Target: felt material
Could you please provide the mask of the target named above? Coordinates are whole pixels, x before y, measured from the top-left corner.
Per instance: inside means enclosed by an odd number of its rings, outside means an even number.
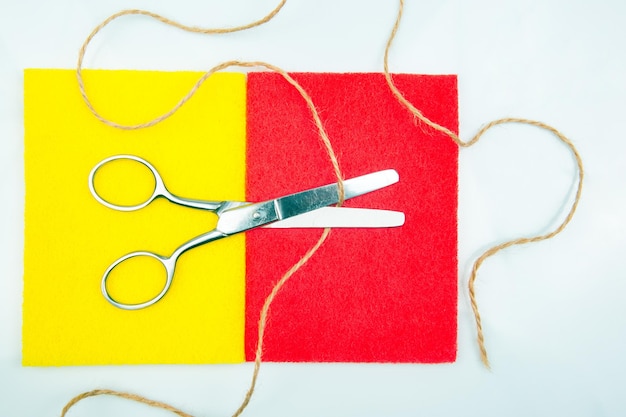
[[[90,195],[86,180],[91,168],[102,159],[115,154],[128,153],[142,156],[156,166],[171,191],[184,197],[216,200],[227,199],[242,200],[245,196],[245,74],[223,73],[212,76],[190,101],[171,118],[149,129],[125,131],[106,126],[93,117],[79,96],[74,70],[26,70],[24,90],[25,120],[25,178],[26,184],[23,324],[23,365],[60,365],[243,362],[245,259],[245,235],[240,235],[196,248],[180,257],[171,291],[155,306],[139,311],[124,311],[111,306],[100,293],[101,276],[110,263],[122,255],[135,250],[148,250],[168,255],[183,242],[212,228],[215,222],[214,216],[159,200],[142,210],[134,212],[118,212],[102,206]],[[86,86],[95,105],[105,116],[122,123],[139,123],[154,117],[171,108],[199,78],[199,73],[184,72],[84,71]],[[139,276],[131,282],[114,284],[112,291],[129,291],[137,297],[144,285],[159,285],[159,279],[150,281],[146,275],[155,269],[139,264],[130,266]],[[114,184],[119,187],[128,180],[112,172],[101,173],[111,181],[98,178],[101,185]],[[101,190],[107,193],[116,191],[111,188]],[[136,186],[151,183],[145,179]]]
[[[319,74],[301,73],[292,75],[311,96],[319,111],[347,178],[382,169],[393,168],[399,172],[400,183],[346,202],[346,206],[392,209],[406,212],[406,225],[392,229],[335,229],[325,244],[282,290],[272,305],[265,338],[263,359],[268,361],[371,362],[452,362],[456,355],[457,272],[457,146],[446,136],[419,125],[390,93],[382,74]],[[271,73],[251,73],[248,77],[247,100],[247,200],[256,201],[332,182],[334,178],[326,152],[322,147],[310,113],[299,94],[279,75]],[[246,358],[253,361],[257,338],[257,324],[262,304],[277,279],[304,254],[320,235],[320,230],[259,230],[247,232],[246,249]],[[458,127],[456,76],[393,75],[398,87],[429,118],[455,131]]]
[[[88,112],[76,89],[73,70],[26,70],[25,75],[25,132],[26,208],[23,327],[23,364],[28,365],[73,365],[137,363],[229,363],[254,359],[259,308],[276,280],[313,244],[320,230],[256,230],[196,248],[181,257],[171,291],[162,302],[148,309],[128,312],[111,307],[100,294],[99,282],[106,267],[121,255],[139,249],[168,254],[181,243],[213,227],[213,217],[159,200],[139,212],[123,213],[108,209],[92,199],[87,187],[88,171],[103,158],[118,153],[138,154],[156,165],[169,188],[178,195],[207,199],[261,200],[332,182],[334,178],[307,108],[298,93],[277,74],[261,73],[243,74],[214,75],[189,103],[167,121],[149,129],[122,131],[103,125]],[[456,352],[456,267],[457,147],[446,137],[416,125],[406,110],[390,95],[381,74],[294,74],[316,103],[347,177],[393,167],[400,173],[400,184],[348,201],[345,205],[405,211],[407,223],[398,229],[336,229],[323,247],[280,293],[272,307],[266,334],[264,361],[453,362]],[[110,118],[123,123],[139,123],[172,107],[201,74],[187,72],[85,71],[86,85],[97,108]],[[394,75],[397,85],[427,116],[456,131],[457,127],[456,77]],[[102,170],[96,178],[98,190],[128,204],[153,181],[134,165],[119,163]],[[126,265],[123,272],[139,276],[135,281],[111,280],[112,293],[133,299],[156,289],[162,281],[149,278],[159,265],[138,262]]]

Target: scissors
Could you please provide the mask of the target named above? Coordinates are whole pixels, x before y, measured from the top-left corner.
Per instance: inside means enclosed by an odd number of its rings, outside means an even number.
[[[107,301],[118,308],[129,310],[141,309],[152,305],[161,300],[171,286],[179,257],[188,250],[207,243],[259,227],[334,227],[341,226],[341,219],[346,219],[357,213],[364,214],[371,219],[377,216],[387,215],[384,221],[363,227],[388,227],[399,226],[404,223],[404,213],[394,211],[336,207],[326,207],[339,203],[339,191],[337,183],[315,188],[257,203],[237,201],[205,201],[178,197],[170,192],[155,167],[147,161],[135,155],[116,155],[105,159],[94,166],[89,175],[89,189],[94,198],[99,202],[109,208],[121,211],[132,211],[142,209],[158,198],[164,198],[173,203],[192,208],[213,212],[218,218],[215,228],[182,244],[169,257],[146,251],[138,251],[127,254],[114,261],[104,272],[101,283],[101,291]],[[143,202],[133,205],[121,205],[112,203],[101,196],[96,190],[95,177],[98,170],[107,164],[119,160],[128,160],[137,162],[147,167],[154,179],[154,188],[151,195]],[[112,271],[123,262],[135,257],[147,257],[155,259],[162,265],[166,273],[165,283],[161,291],[152,298],[140,303],[125,303],[114,299],[107,288],[107,281]],[[345,200],[386,187],[397,182],[399,177],[396,171],[391,169],[371,173],[343,181]],[[314,216],[322,212],[322,216]]]

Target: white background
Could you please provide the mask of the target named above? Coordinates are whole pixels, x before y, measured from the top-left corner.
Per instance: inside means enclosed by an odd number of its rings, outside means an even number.
[[[461,151],[459,173],[459,343],[457,362],[449,365],[263,364],[257,391],[245,415],[302,416],[555,416],[626,416],[626,264],[624,250],[626,246],[626,144],[624,128],[626,105],[626,2],[620,0],[582,1],[560,0],[507,1],[485,0],[407,1],[404,19],[391,55],[392,72],[458,74],[461,136],[468,139],[486,121],[507,116],[537,118],[558,128],[573,140],[583,156],[586,170],[585,189],[579,211],[566,231],[551,241],[511,249],[487,261],[479,274],[477,292],[493,367],[491,373],[480,365],[466,287],[471,262],[483,249],[511,237],[548,231],[562,219],[571,200],[576,176],[574,161],[565,147],[548,134],[529,127],[508,126],[495,129],[475,147]],[[29,67],[74,68],[80,45],[93,27],[120,8],[145,8],[197,26],[231,26],[252,21],[273,8],[275,1],[166,1],[114,0],[108,2],[0,0],[0,416],[57,416],[70,397],[95,387],[127,390],[172,403],[197,416],[228,416],[237,408],[247,388],[253,366],[127,366],[26,368],[21,366],[21,328],[24,184],[23,175],[23,69]],[[271,23],[245,32],[219,36],[190,35],[143,17],[124,18],[109,26],[94,42],[86,59],[86,67],[179,70],[204,70],[226,59],[265,60],[291,71],[382,71],[383,49],[398,8],[395,1],[291,0]],[[74,416],[166,415],[162,412],[113,398],[97,398],[84,401],[69,413]]]

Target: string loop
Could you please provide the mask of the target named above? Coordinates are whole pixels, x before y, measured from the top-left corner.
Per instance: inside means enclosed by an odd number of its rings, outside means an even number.
[[[523,237],[510,240],[496,245],[488,249],[474,261],[468,282],[468,289],[470,301],[475,319],[478,344],[482,363],[489,369],[490,365],[485,344],[481,318],[478,308],[475,291],[475,283],[478,271],[485,260],[503,250],[512,246],[536,242],[550,239],[562,232],[572,219],[579,204],[582,192],[584,173],[582,158],[573,143],[563,134],[555,128],[542,122],[523,118],[504,118],[491,121],[481,128],[471,139],[464,141],[453,131],[431,120],[412,104],[399,90],[395,85],[391,76],[388,63],[390,50],[399,27],[404,7],[404,0],[399,0],[399,7],[395,22],[385,48],[384,59],[384,73],[387,84],[395,97],[416,118],[422,123],[437,131],[444,133],[448,136],[461,148],[467,148],[477,143],[488,130],[498,125],[514,123],[529,125],[548,131],[565,144],[574,157],[578,173],[578,183],[574,199],[564,220],[553,230],[547,233],[531,237]]]
[[[101,122],[118,129],[131,130],[146,128],[157,124],[171,116],[183,106],[212,74],[232,67],[253,68],[263,68],[278,73],[301,94],[311,112],[321,140],[331,162],[339,187],[341,204],[344,195],[342,175],[336,155],[315,106],[307,92],[286,72],[280,68],[268,63],[259,61],[251,62],[232,60],[218,64],[202,75],[193,87],[173,108],[152,120],[133,125],[122,125],[108,119],[100,114],[91,102],[85,88],[82,71],[83,62],[88,46],[94,37],[111,22],[123,16],[134,15],[146,16],[185,31],[204,34],[223,34],[250,29],[268,22],[276,16],[285,4],[287,0],[280,0],[279,4],[265,16],[260,19],[244,25],[227,28],[202,28],[185,25],[149,11],[134,9],[121,11],[112,15],[93,29],[79,50],[76,73],[80,94],[91,113]],[[572,219],[580,201],[584,174],[582,160],[573,143],[564,135],[556,129],[542,122],[520,118],[506,118],[495,120],[485,125],[469,141],[464,141],[453,131],[432,121],[404,97],[395,85],[389,70],[389,53],[399,27],[404,7],[404,0],[399,0],[398,14],[386,45],[384,57],[384,75],[388,86],[393,94],[402,105],[422,123],[437,131],[444,133],[460,147],[465,148],[473,145],[492,127],[503,124],[512,123],[531,125],[548,131],[568,147],[575,159],[578,171],[578,185],[574,200],[566,217],[560,225],[550,232],[538,236],[517,238],[497,245],[487,250],[475,260],[468,282],[469,295],[476,322],[477,337],[482,362],[489,368],[489,363],[485,346],[481,320],[477,305],[474,286],[478,271],[485,260],[508,247],[550,239],[560,233]],[[249,404],[255,389],[262,360],[263,342],[271,304],[281,289],[287,282],[315,253],[330,235],[330,229],[325,229],[318,241],[279,279],[266,299],[260,313],[258,331],[258,339],[253,372],[249,387],[243,400],[237,410],[233,413],[233,417],[239,417]],[[194,417],[181,410],[168,404],[130,393],[104,389],[99,389],[82,393],[71,399],[62,410],[61,417],[65,417],[68,411],[79,402],[87,398],[102,395],[116,396],[166,410],[183,417]]]
[[[184,25],[149,11],[132,9],[116,13],[107,18],[91,32],[80,49],[76,70],[76,75],[81,97],[92,114],[103,123],[114,128],[126,130],[135,130],[151,127],[169,118],[183,106],[212,74],[232,67],[253,68],[263,68],[278,73],[299,92],[311,113],[322,143],[331,163],[338,186],[339,206],[343,204],[345,196],[343,177],[336,154],[316,108],[311,98],[301,85],[284,70],[272,64],[260,61],[244,61],[232,60],[218,64],[202,75],[186,95],[172,108],[154,119],[134,125],[124,125],[108,119],[97,111],[88,96],[83,79],[82,68],[87,48],[94,37],[111,22],[121,17],[131,15],[144,15],[155,19],[167,25],[173,26],[185,31],[206,34],[221,34],[249,29],[265,23],[272,19],[285,4],[287,0],[281,0],[279,4],[266,16],[252,23],[231,28],[219,29],[205,29]],[[313,256],[326,240],[331,232],[327,227],[315,243],[276,283],[267,297],[260,312],[258,328],[258,339],[253,372],[248,389],[240,405],[232,416],[239,417],[249,404],[256,386],[262,360],[264,336],[271,304],[281,289],[294,274]],[[100,395],[108,395],[120,397],[172,412],[182,417],[194,417],[168,404],[148,399],[134,394],[112,390],[93,390],[78,395],[68,402],[61,413],[62,417],[77,403],[87,398]]]

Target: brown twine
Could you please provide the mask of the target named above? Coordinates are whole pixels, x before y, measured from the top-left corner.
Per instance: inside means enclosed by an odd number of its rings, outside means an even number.
[[[69,401],[62,410],[61,417],[65,416],[69,409],[82,400],[91,397],[103,395],[115,396],[134,401],[153,407],[169,411],[183,417],[195,417],[181,410],[166,403],[149,399],[145,397],[131,393],[105,389],[98,389],[82,393],[76,396]]]
[[[145,128],[158,124],[171,116],[183,106],[212,74],[233,67],[256,68],[264,68],[278,73],[299,92],[311,112],[321,140],[329,158],[338,184],[339,206],[343,203],[345,196],[343,178],[336,155],[314,103],[302,86],[285,71],[277,66],[261,61],[250,62],[233,60],[218,64],[202,75],[186,95],[170,110],[149,121],[133,125],[123,125],[106,118],[95,107],[87,94],[83,78],[82,67],[88,45],[102,29],[117,18],[130,15],[141,15],[150,17],[167,24],[189,32],[208,34],[221,34],[244,30],[259,26],[271,20],[285,4],[286,0],[282,0],[268,15],[250,24],[224,29],[201,28],[184,25],[154,13],[142,10],[126,10],[116,13],[105,20],[92,31],[81,47],[77,63],[76,74],[80,93],[89,110],[98,120],[111,127],[126,130],[133,130]],[[258,338],[253,371],[249,387],[241,404],[232,416],[239,417],[249,404],[255,389],[262,361],[264,336],[269,314],[270,306],[280,290],[297,271],[308,262],[329,236],[331,230],[326,228],[317,241],[276,283],[267,297],[260,312],[258,328]],[[77,403],[87,398],[102,395],[116,396],[166,410],[184,417],[194,417],[168,404],[127,392],[104,389],[83,392],[70,400],[62,410],[62,417]]]
[[[82,73],[82,67],[87,48],[94,37],[106,26],[117,18],[130,15],[141,15],[153,18],[165,24],[190,32],[206,34],[222,34],[250,29],[268,22],[285,6],[286,0],[281,0],[273,10],[261,19],[244,25],[227,28],[203,28],[185,25],[148,11],[135,9],[121,11],[112,15],[95,28],[89,35],[80,49],[76,69],[76,75],[81,96],[92,114],[100,121],[114,128],[129,130],[146,128],[157,124],[171,116],[186,103],[212,74],[234,66],[248,68],[261,67],[278,73],[299,92],[311,112],[322,142],[331,162],[339,187],[340,205],[344,198],[343,179],[338,161],[318,113],[309,95],[289,74],[280,68],[266,62],[227,61],[215,66],[204,74],[189,91],[173,108],[150,121],[133,125],[122,125],[112,121],[101,115],[92,104],[85,89]],[[478,270],[484,261],[498,252],[511,246],[540,241],[552,238],[561,232],[571,220],[578,205],[582,191],[583,173],[582,159],[571,141],[556,129],[544,123],[532,120],[519,118],[504,118],[493,121],[484,126],[469,140],[464,142],[451,130],[432,121],[406,99],[394,84],[388,66],[389,51],[399,28],[405,1],[400,0],[398,13],[391,33],[386,45],[384,57],[384,73],[388,86],[396,98],[420,121],[435,130],[446,134],[460,147],[469,147],[476,143],[485,132],[496,125],[511,123],[520,123],[534,126],[547,130],[553,134],[567,146],[575,157],[579,174],[578,186],[575,198],[570,210],[564,221],[552,232],[532,237],[514,239],[488,249],[474,262],[468,285],[471,303],[477,325],[477,337],[483,363],[489,368],[488,358],[484,342],[482,326],[475,295],[474,285]],[[281,289],[300,268],[305,265],[326,240],[330,233],[330,229],[325,229],[318,240],[276,283],[267,297],[260,312],[258,331],[258,338],[253,371],[249,387],[241,404],[232,416],[239,417],[249,404],[255,389],[262,361],[264,336],[271,304]],[[194,417],[189,414],[166,403],[127,392],[104,389],[97,389],[79,394],[70,400],[62,410],[61,417],[65,416],[70,409],[79,402],[87,398],[103,395],[114,396],[134,401],[171,412],[183,417]]]
[[[578,181],[577,190],[572,204],[568,213],[562,223],[552,231],[541,235],[518,238],[495,245],[487,250],[474,261],[468,283],[469,296],[476,323],[477,337],[482,363],[489,369],[490,366],[485,345],[481,319],[478,309],[475,292],[475,283],[478,271],[485,260],[504,249],[517,245],[542,241],[552,238],[562,232],[567,225],[572,219],[578,206],[581,197],[584,174],[582,159],[574,145],[566,136],[553,127],[542,122],[523,118],[503,118],[492,121],[484,126],[468,141],[464,141],[455,133],[449,129],[431,120],[405,98],[393,82],[388,66],[389,52],[399,27],[404,7],[404,0],[400,0],[396,20],[386,45],[384,56],[384,74],[388,85],[394,95],[402,105],[406,107],[418,120],[435,130],[443,133],[450,137],[460,148],[467,148],[478,142],[482,135],[494,126],[511,123],[526,124],[546,130],[555,136],[568,147],[575,159],[578,171]]]

